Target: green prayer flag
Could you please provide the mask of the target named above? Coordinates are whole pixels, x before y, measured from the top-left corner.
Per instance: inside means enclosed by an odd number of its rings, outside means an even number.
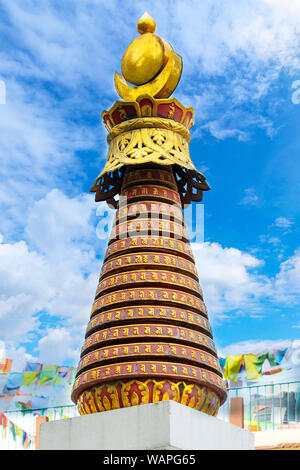
[[[23,381],[22,385],[28,386],[32,384],[37,378],[39,374],[39,371],[33,371],[35,372],[30,371],[27,371],[23,372]]]
[[[52,365],[43,365],[40,374],[39,384],[41,385],[52,381],[56,376],[57,374],[58,366]]]
[[[278,365],[278,364],[275,359],[274,355],[270,352],[266,352],[258,357],[258,359],[254,364],[259,374],[262,375],[262,371],[264,363],[266,359],[269,361],[271,367]]]
[[[10,422],[10,429],[14,440],[16,440],[17,434],[17,426],[12,422]]]

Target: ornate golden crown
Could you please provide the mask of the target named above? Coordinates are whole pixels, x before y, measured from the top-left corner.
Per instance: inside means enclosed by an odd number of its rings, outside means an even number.
[[[156,27],[155,21],[146,12],[139,21],[137,27],[141,35],[132,42],[125,51],[122,61],[122,75],[115,73],[115,83],[117,92],[126,101],[117,101],[109,111],[103,111],[101,115],[105,126],[109,133],[107,139],[109,146],[106,163],[90,191],[96,193],[95,201],[106,200],[117,207],[117,202],[114,198],[120,191],[124,168],[129,165],[141,165],[151,163],[155,165],[172,165],[174,169],[181,199],[184,204],[202,199],[202,191],[210,189],[203,174],[196,169],[189,155],[190,130],[194,123],[194,110],[190,107],[186,108],[174,98],[169,98],[179,82],[182,71],[182,60],[169,43],[154,34]]]

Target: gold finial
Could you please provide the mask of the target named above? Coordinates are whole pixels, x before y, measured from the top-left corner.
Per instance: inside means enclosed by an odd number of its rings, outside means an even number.
[[[154,33],[156,29],[156,24],[153,18],[146,12],[145,12],[140,19],[137,24],[137,29],[140,34],[150,33]]]
[[[122,75],[115,73],[115,84],[118,94],[125,100],[130,101],[135,100],[142,95],[147,94],[155,98],[168,98],[174,91],[180,79],[182,70],[182,60],[180,56],[175,53],[171,45],[166,41],[154,34],[156,28],[156,24],[154,20],[148,13],[144,13],[137,24],[137,28],[141,36],[137,37],[127,48],[124,54],[121,65]],[[128,82],[135,86],[128,85]]]

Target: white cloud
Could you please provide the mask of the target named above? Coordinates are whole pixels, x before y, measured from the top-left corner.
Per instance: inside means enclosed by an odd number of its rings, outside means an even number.
[[[240,140],[246,140],[250,138],[253,129],[262,128],[270,138],[276,133],[275,117],[280,101],[280,97],[272,98],[272,92],[281,72],[294,73],[300,69],[299,52],[299,12],[297,4],[292,0],[285,2],[264,0],[260,2],[240,1],[230,0],[225,3],[221,1],[208,1],[204,3],[195,0],[184,4],[177,2],[169,29],[175,24],[173,38],[184,58],[184,76],[187,80],[185,102],[195,107],[198,129],[207,130],[217,139],[234,137]],[[261,105],[268,96],[269,111],[261,111]]]
[[[261,243],[266,243],[274,246],[275,247],[279,246],[280,244],[282,247],[282,243],[281,241],[278,237],[274,237],[269,235],[261,235],[259,238]]]
[[[280,272],[276,275],[274,285],[274,296],[281,301],[294,304],[298,304],[300,299],[300,249],[298,249],[290,258],[280,264]]]
[[[24,370],[25,366],[27,362],[38,362],[38,357],[30,354],[27,352],[25,347],[23,346],[18,347],[16,343],[9,343],[7,346],[6,353],[6,357],[12,359],[11,373],[12,372],[18,372]]]
[[[46,197],[35,204],[29,212],[27,231],[27,241],[0,244],[0,299],[1,337],[7,345],[25,342],[43,334],[43,314],[52,315],[70,329],[70,337],[74,340],[87,324],[101,266],[98,260],[93,245],[97,246],[95,227],[91,221],[94,204],[91,197],[85,195],[69,198],[57,190],[53,190]]]
[[[222,247],[219,243],[205,243],[192,245],[201,286],[204,294],[204,299],[208,308],[209,316],[213,321],[217,318],[229,318],[235,315],[242,315],[246,312],[253,317],[260,318],[265,315],[266,305],[286,306],[297,305],[300,301],[300,249],[296,250],[294,254],[282,263],[277,274],[273,278],[259,273],[265,262],[239,249]],[[267,302],[262,306],[261,301]]]
[[[53,187],[64,187],[65,191],[73,191],[79,183],[73,182],[75,173],[80,174],[80,170],[75,154],[80,150],[91,150],[101,139],[97,137],[96,131],[92,126],[86,127],[75,124],[70,118],[66,119],[63,110],[63,105],[42,88],[37,95],[26,85],[9,78],[7,85],[7,104],[0,107],[0,138],[2,143],[0,154],[1,161],[0,174],[0,209],[1,230],[5,233],[13,233],[25,225],[27,210],[37,198],[41,198]]]
[[[202,244],[191,244],[194,254],[201,285],[204,293],[204,299],[207,305],[210,318],[231,316],[233,312],[247,307],[247,311],[256,311],[261,297],[266,295],[270,287],[270,281],[265,277],[258,274],[257,269],[264,265],[263,261],[258,259],[251,255],[234,248],[223,248],[220,244],[207,242]]]
[[[276,246],[280,244],[281,244],[281,240],[277,237],[271,237],[268,239],[268,243],[273,245]]]
[[[255,206],[259,205],[260,201],[260,199],[253,188],[246,188],[244,192],[244,196],[240,202],[240,204],[245,205]]]
[[[294,223],[295,222],[291,219],[286,217],[280,216],[282,217],[279,217],[274,221],[273,226],[275,226],[281,228],[287,229],[291,227]]]
[[[233,343],[223,348],[218,348],[218,355],[221,357],[226,357],[234,355],[253,353],[254,354],[258,354],[275,349],[283,349],[292,345],[293,341],[288,339],[268,340],[259,340],[254,339]]]
[[[81,344],[77,342],[77,349],[74,345],[74,339],[72,336],[72,331],[65,328],[54,328],[48,330],[46,335],[41,338],[38,343],[39,356],[39,360],[43,363],[50,364],[62,364],[69,360],[75,365],[78,361],[80,357]]]
[[[27,219],[26,234],[30,241],[41,253],[46,254],[52,257],[58,257],[64,262],[68,261],[69,255],[67,250],[74,247],[70,242],[75,241],[82,246],[86,240],[91,238],[91,228],[89,221],[93,209],[95,209],[95,204],[93,198],[88,194],[81,195],[71,199],[56,188],[48,193],[45,197],[34,204]]]

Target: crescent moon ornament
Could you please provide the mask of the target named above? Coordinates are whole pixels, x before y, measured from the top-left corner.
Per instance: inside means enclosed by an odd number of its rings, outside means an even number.
[[[172,94],[179,82],[182,71],[182,58],[173,51],[172,50],[169,59],[166,65],[160,73],[151,81],[143,85],[134,87],[127,84],[127,83],[123,76],[117,72],[115,72],[115,87],[120,97],[127,101],[134,101],[141,95],[147,94],[155,98],[167,98]]]
[[[155,22],[146,12],[139,21],[137,27],[141,35],[132,42],[125,51],[122,61],[122,75],[115,71],[115,88],[120,97],[127,101],[134,101],[140,96],[146,94],[156,98],[167,98],[173,93],[179,82],[182,71],[182,57],[175,53],[171,45],[166,41],[154,34],[156,26]],[[130,85],[126,82],[129,82],[135,86]]]

